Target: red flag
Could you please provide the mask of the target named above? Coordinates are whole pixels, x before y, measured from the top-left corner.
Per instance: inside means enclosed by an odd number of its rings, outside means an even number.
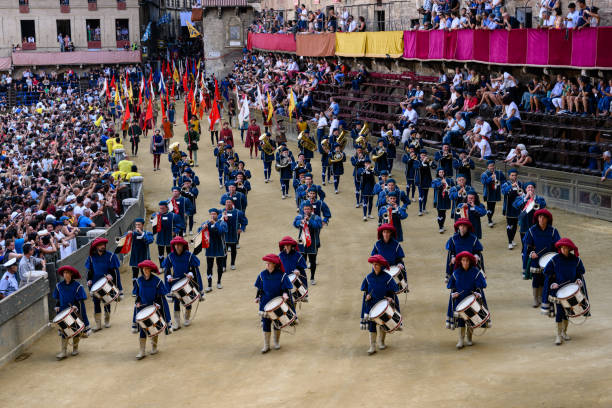
[[[130,110],[130,106],[129,101],[126,100],[126,107],[122,123],[122,128],[123,130],[125,126],[131,116]]]
[[[193,90],[191,87],[188,92],[188,100],[190,104],[192,104],[194,100],[194,97]]]
[[[215,86],[215,93],[214,97],[216,101],[220,101],[221,100],[221,96],[220,95],[218,85],[216,77],[214,80]]]
[[[185,98],[184,105],[184,111],[183,120],[186,127],[187,129],[188,127],[188,123],[189,117],[188,113],[189,109],[189,105],[187,99],[188,98]]]
[[[151,99],[148,99],[147,110],[146,109],[145,121],[148,121],[153,119],[153,109]]]
[[[186,91],[188,90],[188,83],[187,72],[185,72],[185,74],[183,76],[183,90]]]
[[[210,129],[212,131],[217,121],[219,121],[221,117],[219,111],[217,104],[217,101],[215,100],[212,105],[212,109],[209,115]]]
[[[115,78],[113,74],[113,76],[110,84],[110,88],[111,88],[115,89],[116,87]]]
[[[164,105],[165,105],[163,96],[162,98],[161,96],[160,100],[161,110],[162,118],[162,122],[166,119],[165,110]]]

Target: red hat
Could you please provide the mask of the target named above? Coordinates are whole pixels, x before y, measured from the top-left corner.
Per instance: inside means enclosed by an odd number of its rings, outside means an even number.
[[[284,236],[279,242],[279,249],[282,250],[285,245],[290,245],[296,247],[297,247],[298,244],[292,237],[288,236]]]
[[[181,236],[176,236],[171,240],[170,245],[173,246],[177,244],[182,244],[188,247],[188,242]]]
[[[100,237],[96,237],[92,242],[90,246],[90,252],[89,250],[90,255],[92,254],[95,248],[99,245],[108,243],[108,241],[106,238]]]
[[[465,257],[467,257],[470,261],[470,266],[475,266],[477,263],[476,259],[474,255],[468,251],[463,251],[461,252],[455,256],[455,268],[453,269],[458,269],[461,265],[461,259]]]
[[[71,273],[73,279],[81,279],[81,277],[80,272],[75,268],[71,266],[67,265],[61,267],[57,270],[57,274],[59,275],[63,275],[63,273],[67,271]]]
[[[579,257],[579,253],[578,248],[569,238],[562,238],[555,243],[555,246],[558,250],[560,254],[560,250],[562,246],[564,246],[568,247],[572,250],[573,250],[576,257]]]
[[[273,263],[279,266],[281,271],[284,273],[285,271],[280,258],[278,255],[274,254],[268,254],[261,258],[264,261]]]
[[[371,264],[375,263],[379,264],[384,268],[389,268],[389,265],[386,259],[381,255],[377,255],[379,254],[371,256],[368,259],[368,263],[372,263]]]
[[[553,221],[553,217],[551,213],[546,209],[540,209],[535,212],[533,217],[534,223],[537,223],[538,217],[540,215],[545,215],[548,219],[549,226],[550,225],[552,225]]]
[[[472,232],[473,232],[473,226],[469,219],[465,218],[460,218],[455,221],[454,226],[455,232],[457,232],[460,225],[465,225],[467,226],[469,231]]]
[[[382,238],[382,232],[386,230],[391,231],[393,239],[394,238],[396,238],[397,234],[397,232],[396,228],[392,225],[388,223],[385,223],[378,227],[377,231],[378,239],[381,240]]]
[[[160,272],[156,264],[150,260],[144,260],[138,264],[138,268],[144,269],[142,268],[148,268],[152,269],[154,273],[159,274]]]

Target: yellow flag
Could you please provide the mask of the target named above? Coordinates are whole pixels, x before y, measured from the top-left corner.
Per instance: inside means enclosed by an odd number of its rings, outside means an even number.
[[[295,98],[295,96],[292,89],[290,88],[289,104],[288,108],[289,118],[290,123],[291,121],[292,114],[296,107]]]
[[[100,125],[103,119],[103,116],[99,116],[95,122],[95,125],[96,127],[100,127]]]
[[[129,99],[130,103],[132,103],[133,93],[132,89],[132,85],[130,81],[129,92]]]
[[[189,21],[186,21],[190,37],[190,38],[194,38],[199,36],[201,35]]]
[[[267,121],[270,122],[272,118],[274,110],[270,94],[269,95],[269,91],[267,94],[268,98],[268,114]]]
[[[177,67],[174,67],[173,78],[174,81],[176,82],[180,82],[180,77],[178,72],[176,68]]]

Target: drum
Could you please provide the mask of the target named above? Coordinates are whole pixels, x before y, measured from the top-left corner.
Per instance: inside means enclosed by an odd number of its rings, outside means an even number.
[[[590,305],[588,300],[583,293],[579,285],[575,283],[571,283],[563,286],[557,290],[557,301],[565,310],[568,317],[579,317],[590,311]]]
[[[199,300],[201,296],[194,282],[192,282],[190,278],[186,277],[181,279],[176,283],[172,285],[171,290],[172,295],[178,299],[184,306],[188,306],[195,302]]]
[[[370,320],[374,321],[378,325],[386,332],[393,332],[399,328],[403,320],[402,316],[396,310],[392,304],[387,299],[383,299],[375,304],[370,311]]]
[[[297,302],[303,300],[308,294],[308,290],[303,284],[299,277],[296,273],[292,273],[287,276],[291,282],[293,286],[292,293],[295,301]]]
[[[484,306],[480,298],[478,298],[474,295],[470,295],[465,298],[456,306],[455,311],[459,317],[465,320],[466,324],[473,328],[478,328],[487,322],[490,317],[490,313]]]
[[[401,267],[397,266],[392,266],[388,269],[385,270],[385,272],[392,276],[399,287],[399,289],[396,294],[404,293],[405,292],[409,292],[408,283],[401,272]]]
[[[539,258],[539,265],[541,269],[544,269],[550,260],[556,255],[557,255],[557,252],[547,252]]]
[[[295,321],[297,317],[283,298],[284,297],[279,296],[272,299],[264,306],[264,310],[266,317],[272,320],[277,328],[281,329],[291,324]]]
[[[159,311],[157,306],[153,305],[144,308],[136,314],[135,320],[143,330],[147,333],[148,337],[152,337],[157,335],[161,333],[166,327],[166,323],[164,319]]]
[[[107,280],[105,276],[94,283],[90,291],[95,297],[101,300],[106,304],[108,304],[116,300],[119,295],[119,291],[115,285],[110,281]]]
[[[59,312],[53,320],[51,324],[55,325],[66,338],[71,338],[77,335],[83,331],[85,327],[84,323],[79,317],[76,306],[72,306],[63,310]]]

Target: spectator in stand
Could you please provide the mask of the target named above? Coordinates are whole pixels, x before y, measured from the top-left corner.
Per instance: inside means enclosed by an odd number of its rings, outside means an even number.
[[[579,16],[579,14],[576,9],[576,4],[572,2],[568,4],[568,13],[565,19],[565,28],[571,29],[576,28],[578,22]]]
[[[433,118],[437,118],[441,116],[442,110],[443,99],[445,96],[444,86],[438,86],[434,85],[432,88],[432,93],[431,97],[432,103],[425,108],[427,113]]]
[[[510,150],[510,151],[504,160],[506,164],[510,165],[515,162],[519,159],[521,155],[521,151],[526,150],[526,148],[524,144],[518,144],[515,148]]]
[[[467,145],[471,148],[475,143],[475,135],[477,134],[486,140],[490,140],[492,133],[492,129],[489,123],[479,116],[476,119],[474,127],[466,133],[464,139]]]
[[[480,104],[477,96],[475,96],[473,92],[468,91],[465,98],[463,108],[462,106],[461,114],[467,125],[469,125],[472,117],[474,117],[480,108]]]
[[[454,117],[449,113],[447,113],[447,125],[445,129],[446,133],[442,140],[442,144],[448,144],[454,146],[458,146],[463,139],[463,135],[466,130],[466,122],[463,118],[461,112],[457,112]]]
[[[480,134],[475,134],[474,139],[474,144],[469,151],[468,156],[472,156],[472,152],[479,152],[480,158],[484,160],[493,159],[491,147],[487,139],[482,137]]]
[[[607,86],[604,79],[600,80],[597,88],[601,96],[597,104],[597,114],[601,116],[607,116],[611,112],[612,92],[612,78],[608,80]]]
[[[610,151],[605,151],[603,154],[603,168],[601,180],[603,182],[607,180],[605,179],[612,179],[612,155]]]
[[[503,112],[501,116],[494,118],[494,123],[498,126],[500,135],[507,133],[505,132],[512,133],[520,124],[521,119],[518,106],[516,104],[512,99],[511,94],[505,94],[502,100],[503,104]]]
[[[358,25],[357,31],[360,32],[365,32],[366,30],[366,24],[365,19],[363,16],[359,16],[358,19],[359,20]]]
[[[400,126],[405,128],[408,124],[412,124],[416,125],[418,120],[418,115],[417,111],[413,107],[411,103],[407,101],[402,101],[400,105],[402,109],[402,113],[400,116]]]

